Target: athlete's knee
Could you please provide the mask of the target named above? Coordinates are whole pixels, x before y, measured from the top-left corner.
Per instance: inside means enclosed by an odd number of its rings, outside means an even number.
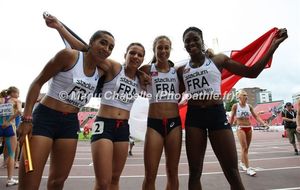
[[[112,177],[111,184],[117,185],[118,184],[120,179],[120,175],[113,175]]]
[[[237,175],[238,174],[239,176],[239,172],[238,167],[233,166],[228,168],[227,169],[227,170],[230,174],[235,175]]]
[[[95,187],[96,190],[99,190],[97,189],[102,190],[108,190],[110,186],[111,182],[111,180],[107,179],[103,179],[99,180],[96,180]]]
[[[14,160],[15,160],[15,152],[11,151],[8,151],[8,158],[10,158]]]
[[[25,186],[25,183],[23,186],[22,183],[21,184],[19,180],[18,189],[19,190],[39,190],[39,184],[35,184],[31,183],[29,186],[27,182]]]
[[[66,179],[66,177],[61,177],[59,178],[49,179],[48,182],[47,187],[48,185],[48,189],[54,189],[52,190],[56,189],[54,190],[59,189],[63,189],[64,183]]]
[[[147,172],[146,171],[145,180],[144,178],[145,183],[150,184],[151,184],[155,183],[156,179],[156,174],[155,173]]]
[[[175,179],[179,178],[178,177],[178,166],[174,167],[167,167],[166,169],[168,178]]]
[[[239,183],[240,181],[240,176],[238,168],[230,167],[231,168],[227,168],[223,171],[227,174],[229,183],[232,184]]]
[[[244,153],[248,153],[249,147],[247,146],[243,147],[242,147],[241,151]]]
[[[190,180],[200,180],[200,179],[202,175],[202,170],[198,168],[190,168],[189,171],[189,176]]]

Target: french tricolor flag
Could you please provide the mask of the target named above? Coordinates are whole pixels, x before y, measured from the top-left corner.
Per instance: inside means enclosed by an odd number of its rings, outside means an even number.
[[[275,37],[277,33],[278,29],[279,28],[273,28],[267,32],[257,39],[242,49],[240,50],[235,50],[231,51],[230,57],[234,60],[243,64],[249,67],[253,66],[257,61],[263,57],[270,48],[272,41]],[[222,72],[222,77],[221,90],[223,95],[230,92],[230,91],[233,87],[242,77],[237,75],[235,75],[224,69]],[[267,68],[271,67],[272,59],[270,59],[265,68]]]

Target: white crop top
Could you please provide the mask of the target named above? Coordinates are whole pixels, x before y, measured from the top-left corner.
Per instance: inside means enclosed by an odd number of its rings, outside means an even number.
[[[53,77],[49,82],[49,89],[47,93],[47,96],[51,97],[67,104],[80,108],[87,104],[92,96],[96,88],[98,82],[99,76],[97,68],[93,75],[89,77],[84,74],[83,52],[79,52],[78,59],[72,68],[66,71],[62,71]]]
[[[102,93],[101,104],[107,105],[125,110],[130,111],[134,101],[137,98],[140,91],[140,87],[139,82],[137,77],[133,80],[126,76],[124,67],[122,65],[121,71],[116,75],[114,79],[108,82],[104,83]]]
[[[11,116],[14,114],[14,108],[13,103],[8,102],[9,99],[5,98],[3,98],[4,102],[2,103],[0,103],[0,126],[1,128],[5,120],[6,122],[10,117]]]
[[[197,68],[192,68],[190,65],[190,60],[187,62],[183,72],[183,79],[186,91],[186,93],[191,94],[203,94],[208,95],[217,94],[221,94],[221,73],[214,63],[211,59],[205,58],[203,65]]]
[[[181,97],[177,97],[179,94],[179,83],[176,70],[174,67],[170,67],[170,69],[168,73],[159,72],[156,68],[155,64],[152,64],[151,67],[150,72],[152,80],[152,84],[151,85],[147,85],[147,92],[151,94],[150,103],[150,104],[155,103],[167,102],[174,103],[178,103],[179,98]]]
[[[250,118],[251,114],[250,107],[247,103],[245,106],[246,107],[241,107],[239,103],[237,103],[236,118],[244,118],[246,119]]]

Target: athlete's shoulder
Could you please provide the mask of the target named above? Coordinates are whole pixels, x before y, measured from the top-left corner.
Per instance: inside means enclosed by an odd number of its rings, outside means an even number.
[[[148,74],[150,73],[151,65],[149,64],[145,64],[147,65],[142,65],[139,70],[140,70]]]
[[[177,71],[178,74],[183,74],[183,72],[185,68],[189,62],[189,59],[186,59],[176,62],[175,67],[174,67]]]
[[[250,108],[248,109],[253,109],[253,106],[251,104],[247,104],[247,106]]]
[[[9,100],[12,102],[16,104],[17,103],[19,103],[19,100],[17,98],[13,98],[13,97]]]
[[[71,48],[67,48],[60,50],[57,54],[57,55],[66,56],[72,56],[80,54],[79,53],[79,51],[78,50],[70,49]]]
[[[210,58],[215,64],[221,65],[226,62],[230,59],[227,55],[220,53],[218,54],[217,54]]]
[[[103,61],[107,64],[112,65],[122,65],[120,63],[112,59],[106,59]]]
[[[112,59],[106,59],[104,62],[109,65],[109,69],[111,69],[115,72],[117,72],[121,69],[122,65],[118,62]]]
[[[179,61],[175,63],[175,68],[177,68],[177,69],[181,67],[185,67],[187,64],[188,62],[189,64],[190,59],[186,59]]]
[[[232,105],[232,108],[235,109],[238,107],[238,103],[236,103]]]
[[[79,51],[71,49],[66,49],[68,48],[60,50],[56,55],[55,54],[54,60],[58,61],[71,62],[73,63],[74,62],[73,60],[77,59],[79,55]]]

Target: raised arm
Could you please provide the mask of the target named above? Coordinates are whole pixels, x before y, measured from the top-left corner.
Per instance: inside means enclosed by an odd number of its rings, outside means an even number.
[[[243,77],[254,78],[256,78],[261,72],[265,67],[268,62],[272,57],[274,53],[279,46],[284,40],[288,38],[287,30],[285,29],[280,29],[277,33],[276,37],[275,38],[272,42],[271,46],[264,56],[259,60],[251,67],[248,67],[238,62],[231,59],[227,56],[222,54],[214,56],[213,60],[217,63],[222,67],[235,74]]]
[[[77,39],[74,35],[76,35],[70,31],[72,30],[69,29],[54,16],[47,13],[44,13],[43,16],[48,27],[56,29],[59,33],[70,45],[72,49],[74,49],[85,52],[88,50],[88,45],[82,40],[78,40],[81,38]]]

